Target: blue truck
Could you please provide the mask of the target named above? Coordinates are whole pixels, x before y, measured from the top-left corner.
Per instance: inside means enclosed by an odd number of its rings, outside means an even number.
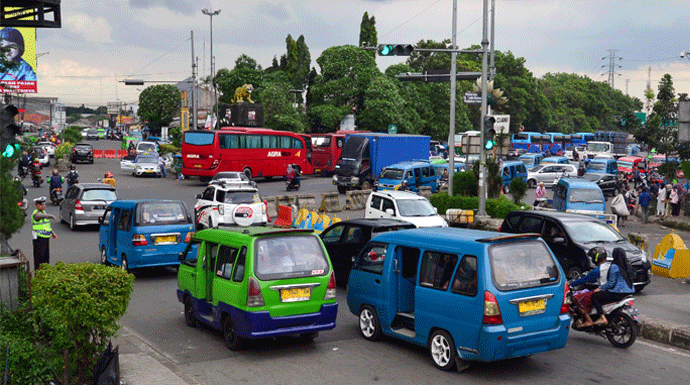
[[[371,189],[374,185],[382,170],[386,167],[399,162],[415,160],[429,160],[430,136],[414,135],[368,133],[348,134],[339,159],[336,164],[333,177],[333,184],[337,185],[338,190],[341,194],[350,189]]]

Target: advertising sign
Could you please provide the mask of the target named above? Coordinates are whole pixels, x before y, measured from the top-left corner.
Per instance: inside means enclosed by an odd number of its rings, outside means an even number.
[[[498,134],[505,134],[509,133],[510,119],[510,115],[492,115],[495,119],[494,128]]]
[[[37,84],[36,67],[37,63],[36,54],[36,28],[23,28],[5,27],[0,30],[0,46],[7,48],[9,47],[9,51],[5,53],[5,59],[13,62],[17,64],[16,68],[7,71],[5,67],[0,65],[0,93],[8,92],[23,93],[37,93]]]

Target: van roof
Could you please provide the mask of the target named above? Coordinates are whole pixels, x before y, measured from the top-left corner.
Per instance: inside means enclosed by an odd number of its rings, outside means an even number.
[[[575,178],[564,178],[560,179],[558,183],[560,184],[561,182],[566,183],[570,185],[570,187],[589,188],[595,188],[600,189],[600,187],[594,182],[580,178],[579,178],[573,177]]]
[[[422,196],[412,192],[392,190],[379,190],[381,191],[372,192],[372,194],[382,195],[387,196],[393,199],[427,199]]]
[[[247,240],[254,237],[267,236],[286,234],[315,234],[312,229],[274,228],[259,226],[251,226],[247,227],[221,227],[209,229],[205,229],[198,232],[194,237],[198,239],[218,240],[219,242],[227,238],[229,234],[234,234]]]
[[[454,228],[449,227],[447,228],[421,228],[395,231],[384,233],[373,238],[375,241],[421,247],[422,248],[429,248],[429,245],[434,245],[433,248],[444,250],[458,250],[458,242],[465,243],[473,242],[480,243],[492,243],[517,239],[535,239],[539,237],[539,234],[512,234],[490,231]],[[469,252],[466,245],[462,245],[462,253]]]
[[[405,168],[419,166],[427,166],[431,164],[432,163],[428,160],[414,160],[410,161],[406,161],[395,163],[389,166],[385,167],[386,169],[395,168]]]

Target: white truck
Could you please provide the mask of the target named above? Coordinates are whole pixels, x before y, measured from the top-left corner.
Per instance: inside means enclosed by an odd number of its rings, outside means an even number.
[[[609,155],[615,159],[628,155],[627,154],[625,147],[622,147],[610,142],[600,141],[591,141],[587,143],[586,150],[586,155],[589,159],[593,159],[599,155]]]

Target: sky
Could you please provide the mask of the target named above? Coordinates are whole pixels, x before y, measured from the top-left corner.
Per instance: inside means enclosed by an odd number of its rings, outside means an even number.
[[[55,97],[68,106],[103,106],[110,102],[137,103],[139,94],[144,87],[161,83],[148,83],[144,86],[125,86],[122,81],[127,78],[158,82],[177,81],[191,77],[192,57],[191,33],[194,37],[194,56],[198,57],[200,77],[210,75],[210,23],[213,22],[213,53],[216,58],[216,69],[233,68],[235,60],[244,53],[265,68],[286,52],[285,39],[289,33],[295,40],[302,34],[310,51],[313,67],[320,71],[316,60],[326,48],[343,45],[358,45],[360,25],[364,11],[375,18],[379,43],[416,43],[422,40],[441,41],[452,37],[453,0],[214,0],[99,0],[96,7],[93,0],[61,1],[62,29],[37,29],[38,96]],[[615,56],[614,88],[642,100],[649,81],[655,93],[662,76],[667,73],[672,76],[676,92],[690,93],[690,54],[682,59],[679,53],[690,50],[690,24],[686,21],[690,13],[690,0],[496,0],[494,49],[524,58],[526,68],[538,77],[548,73],[574,73],[599,81],[608,81],[609,56]],[[457,45],[462,48],[481,44],[483,0],[457,0]],[[393,64],[404,62],[405,57],[379,57],[376,62],[382,70]],[[202,13],[204,8],[221,12],[212,18]]]

